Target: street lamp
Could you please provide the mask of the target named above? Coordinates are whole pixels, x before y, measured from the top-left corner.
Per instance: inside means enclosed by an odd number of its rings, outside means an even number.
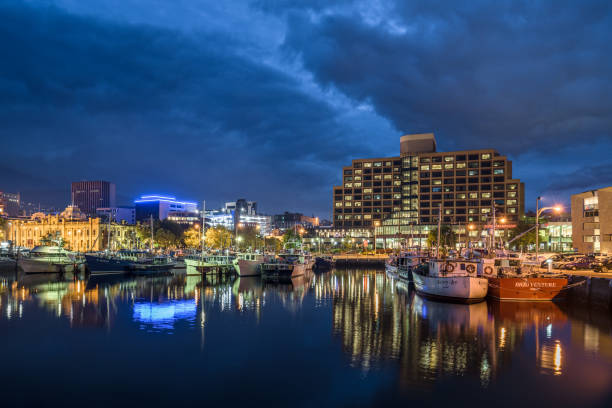
[[[540,204],[541,197],[537,197],[536,204],[536,262],[538,262],[539,256],[539,217],[541,213],[547,210],[552,210],[557,213],[561,212],[562,208],[562,207],[558,205],[546,207],[539,208],[539,202]]]
[[[380,226],[380,222],[378,221],[374,221],[374,251],[376,255],[377,244],[376,235],[376,227]]]

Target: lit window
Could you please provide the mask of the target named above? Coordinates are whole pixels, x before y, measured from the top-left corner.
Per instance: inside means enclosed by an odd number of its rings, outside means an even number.
[[[434,164],[431,166],[432,170],[440,170],[442,169],[442,165],[440,164]]]
[[[342,202],[336,202],[335,205],[337,207],[342,207]]]
[[[491,212],[491,209],[489,208],[481,208],[481,213],[486,214]]]
[[[367,162],[363,164],[364,166],[364,168],[368,168],[372,167],[372,163],[368,162]]]
[[[478,193],[469,193],[469,198],[478,198]]]
[[[517,185],[515,184],[508,184],[508,190],[515,190],[517,189]]]
[[[352,203],[350,201],[346,201],[344,204],[345,207],[352,207]]]
[[[454,161],[454,157],[452,156],[445,156],[444,159],[445,162],[452,162]]]
[[[421,165],[420,169],[423,171],[427,171],[430,170],[430,166],[428,165]]]
[[[508,192],[507,195],[508,198],[515,198],[517,196],[517,192],[515,191],[510,191],[512,192]]]
[[[361,203],[360,201],[356,201],[355,203],[354,201],[354,207],[361,207]]]
[[[374,165],[374,167],[382,167],[382,162],[375,162]]]
[[[345,196],[345,200],[349,201],[353,199],[353,197],[349,195],[350,196]]]
[[[352,188],[352,183],[345,183],[344,186],[346,188]]]
[[[466,167],[466,163],[464,162],[460,163],[457,163],[456,166],[457,169],[462,169]]]
[[[482,154],[481,157],[482,160],[489,160],[491,158],[491,154],[487,153],[486,154]]]
[[[372,189],[370,188],[364,188],[363,191],[365,193],[372,193]]]
[[[504,169],[502,168],[497,168],[493,170],[493,174],[496,175],[503,175],[504,173]]]
[[[482,192],[484,193],[481,193],[482,198],[491,198],[491,193],[487,192]]]
[[[512,200],[507,200],[507,205],[515,205],[517,204],[517,200],[515,199],[510,199]]]
[[[593,210],[598,209],[598,196],[593,196],[595,197],[589,197],[584,199],[584,210]]]
[[[448,163],[444,165],[444,168],[447,169],[453,169],[453,165],[452,163]]]
[[[440,185],[442,184],[442,180],[433,180],[432,183],[434,185]]]
[[[517,212],[515,207],[510,207],[507,209],[508,213],[513,214],[515,214]]]
[[[360,182],[356,182],[355,184],[354,182],[354,187],[358,188],[362,186],[362,183]]]

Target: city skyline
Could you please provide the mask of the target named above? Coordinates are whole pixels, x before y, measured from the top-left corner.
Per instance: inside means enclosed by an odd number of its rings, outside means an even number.
[[[514,176],[525,182],[525,208],[534,209],[536,196],[568,205],[571,194],[612,185],[612,166],[607,155],[612,151],[610,77],[612,58],[606,51],[612,28],[612,13],[606,1],[585,5],[568,2],[474,4],[378,2],[323,2],[304,6],[299,2],[225,2],[216,5],[198,1],[150,2],[150,7],[114,0],[94,4],[61,0],[19,2],[10,0],[0,5],[4,34],[0,40],[7,57],[1,67],[3,162],[0,166],[0,190],[22,193],[23,199],[61,207],[70,201],[70,182],[81,180],[107,180],[117,185],[117,204],[130,204],[143,193],[162,193],[210,203],[211,208],[241,197],[259,202],[266,213],[296,211],[331,219],[333,186],[342,182],[341,168],[362,157],[395,157],[398,139],[402,134],[435,132],[439,151],[490,149],[503,151],[513,163]]]

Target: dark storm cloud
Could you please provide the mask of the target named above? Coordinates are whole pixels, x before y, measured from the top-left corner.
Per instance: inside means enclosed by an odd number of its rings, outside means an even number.
[[[492,146],[515,155],[529,149],[552,149],[567,143],[586,143],[598,139],[611,139],[612,117],[612,56],[610,45],[612,34],[612,15],[609,2],[567,2],[553,1],[498,2],[413,1],[397,3],[384,18],[374,24],[364,14],[323,12],[313,17],[312,9],[302,13],[295,3],[278,11],[288,16],[288,31],[284,47],[290,54],[297,55],[320,84],[338,89],[355,100],[371,103],[378,113],[388,118],[403,132],[435,131],[445,148],[472,148]]]
[[[327,199],[331,185],[338,175],[337,162],[349,160],[341,145],[349,130],[337,121],[335,109],[303,92],[297,80],[279,70],[240,55],[240,45],[226,37],[203,33],[189,37],[173,31],[148,26],[120,24],[88,17],[72,15],[52,7],[31,8],[12,1],[0,6],[0,47],[3,51],[3,62],[0,66],[1,139],[10,153],[3,161],[14,170],[23,167],[64,185],[73,179],[96,178],[116,180],[121,190],[135,194],[158,189],[174,189],[193,198],[216,196],[218,201],[234,198],[238,194],[261,200],[272,192],[280,208],[325,211],[329,206]]]
[[[546,188],[546,191],[553,192],[568,192],[573,194],[591,189],[596,189],[612,185],[612,163],[592,166],[586,166],[574,171],[564,174],[557,174]]]

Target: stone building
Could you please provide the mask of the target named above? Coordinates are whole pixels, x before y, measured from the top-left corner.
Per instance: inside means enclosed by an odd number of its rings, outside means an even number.
[[[62,238],[67,249],[80,252],[99,251],[108,248],[109,237],[111,244],[111,249],[134,248],[138,245],[136,226],[123,224],[110,224],[101,222],[100,218],[93,218],[87,217],[75,206],[69,206],[66,210],[57,215],[46,215],[42,213],[35,213],[29,219],[15,218],[7,220],[7,239],[12,241],[17,246],[32,248],[40,244],[42,239],[47,237],[56,238]]]

